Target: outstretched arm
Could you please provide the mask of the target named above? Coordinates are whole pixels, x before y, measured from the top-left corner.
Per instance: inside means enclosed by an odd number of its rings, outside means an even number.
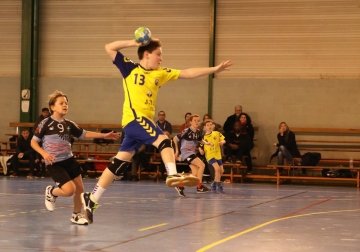
[[[189,79],[195,78],[208,75],[215,73],[219,73],[225,70],[228,70],[232,64],[233,63],[229,60],[227,60],[222,62],[216,66],[212,67],[194,68],[192,68],[181,70],[180,74],[180,78],[184,78]]]
[[[86,131],[85,138],[102,138],[107,139],[118,140],[120,137],[120,133],[112,131],[107,133],[103,133],[91,131]]]
[[[141,45],[141,43],[139,43],[134,40],[122,40],[120,41],[116,41],[109,43],[105,45],[105,50],[112,60],[114,61],[116,55],[119,50],[130,47],[137,47]]]

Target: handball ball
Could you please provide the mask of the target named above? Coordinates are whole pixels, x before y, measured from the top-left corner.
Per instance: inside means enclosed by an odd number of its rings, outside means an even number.
[[[140,27],[135,30],[135,41],[141,43],[143,46],[148,44],[150,42],[151,38],[151,31],[146,27]]]

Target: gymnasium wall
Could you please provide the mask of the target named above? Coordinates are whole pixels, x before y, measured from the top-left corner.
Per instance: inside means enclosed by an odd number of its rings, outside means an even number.
[[[355,0],[309,0],[290,1],[260,0],[244,1],[218,0],[217,12],[216,63],[229,58],[235,63],[230,71],[217,75],[214,81],[213,118],[221,125],[233,111],[234,105],[239,104],[251,115],[255,125],[259,127],[255,152],[258,164],[265,163],[273,149],[279,121],[286,121],[292,127],[331,127],[360,128],[358,93],[360,89],[360,2]],[[48,94],[58,88],[68,94],[70,101],[69,118],[77,122],[120,123],[123,94],[120,75],[103,50],[105,43],[120,39],[131,39],[135,28],[146,24],[163,43],[164,66],[182,69],[197,66],[207,66],[209,61],[209,1],[169,0],[105,1],[86,0],[60,1],[42,1],[40,6],[39,107],[46,106]],[[15,130],[8,127],[8,121],[19,121],[19,86],[21,1],[3,0],[1,10],[5,16],[7,8],[13,11],[6,17],[0,16],[1,34],[8,34],[5,41],[1,35],[0,44],[11,44],[9,51],[0,45],[0,53],[10,55],[12,62],[0,61],[0,83],[2,91],[0,95],[0,140],[6,140],[5,133]],[[182,124],[184,114],[188,111],[202,115],[208,111],[208,89],[207,78],[192,80],[180,80],[170,83],[159,92],[158,109],[166,110],[168,120],[175,124]],[[135,49],[131,48],[124,51],[127,56],[136,61]],[[11,33],[3,33],[10,24],[13,28]]]
[[[21,45],[21,0],[2,0],[0,3],[0,141],[5,141],[8,137],[4,134],[13,132],[13,129],[7,127],[10,121],[19,121],[20,85],[20,67]]]

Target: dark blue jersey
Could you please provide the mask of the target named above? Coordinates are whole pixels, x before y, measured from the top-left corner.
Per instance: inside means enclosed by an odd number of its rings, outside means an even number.
[[[48,153],[55,156],[55,162],[63,161],[73,156],[71,148],[71,144],[73,137],[78,138],[84,138],[86,131],[81,128],[75,123],[69,120],[65,119],[61,121],[57,121],[50,116],[39,123],[36,129],[34,134],[33,139],[42,144],[42,148]]]
[[[196,154],[197,152],[197,148],[202,139],[202,135],[200,130],[198,129],[197,128],[194,132],[191,128],[186,128],[183,132],[177,135],[177,137],[180,141],[180,145],[181,159],[184,160],[191,155]]]

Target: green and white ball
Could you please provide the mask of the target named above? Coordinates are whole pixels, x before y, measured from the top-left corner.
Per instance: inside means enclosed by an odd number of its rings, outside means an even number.
[[[134,35],[135,33],[135,40],[140,43],[144,46],[148,44],[151,40],[151,31],[146,27],[140,27],[136,29]]]

